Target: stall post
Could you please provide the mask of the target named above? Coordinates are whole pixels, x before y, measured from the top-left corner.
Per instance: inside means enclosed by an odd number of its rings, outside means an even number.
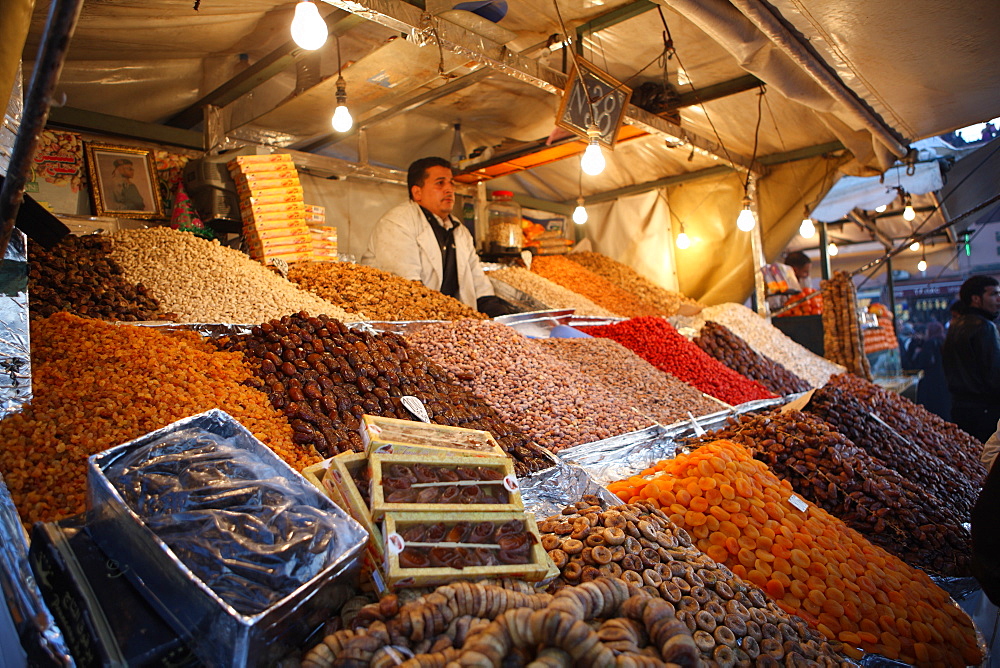
[[[829,254],[828,249],[829,240],[828,236],[827,223],[824,221],[820,221],[819,230],[819,235],[821,275],[823,280],[829,280],[832,274]]]

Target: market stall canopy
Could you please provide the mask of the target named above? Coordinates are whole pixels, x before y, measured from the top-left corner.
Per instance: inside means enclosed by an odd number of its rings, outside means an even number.
[[[594,0],[554,3],[507,0],[505,14],[497,24],[443,0],[426,0],[418,7],[401,0],[327,0],[319,5],[333,36],[317,53],[302,52],[288,38],[294,4],[247,0],[135,0],[85,3],[58,89],[66,104],[52,113],[54,124],[201,148],[221,149],[252,141],[380,167],[403,168],[417,155],[451,155],[457,122],[465,154],[479,156],[460,163],[467,172],[546,149],[574,51],[638,92],[641,86],[662,86],[652,106],[637,94],[624,116],[633,137],[608,154],[608,169],[599,177],[580,178],[579,164],[568,150],[550,160],[517,165],[491,184],[526,197],[566,205],[580,196],[610,203],[654,189],[670,193],[692,180],[729,181],[723,188],[708,187],[719,211],[738,210],[747,167],[757,172],[766,255],[779,253],[793,235],[803,207],[832,182],[827,173],[838,169],[859,175],[879,174],[905,153],[911,140],[947,132],[997,115],[1000,69],[983,66],[1000,56],[1000,23],[990,18],[993,3],[982,1],[946,5],[928,0],[861,0],[850,4],[803,0],[779,0],[765,7],[759,0]],[[339,136],[329,130],[338,70],[342,71],[356,129]],[[682,220],[690,232],[716,225],[695,203],[668,207],[671,221]],[[30,72],[49,2],[36,1],[22,60]],[[662,266],[662,249],[622,251],[617,258],[640,268]],[[595,236],[633,236],[640,230],[628,226],[614,235],[594,229]],[[729,215],[717,247],[731,246]],[[727,259],[740,265],[746,249],[739,245]],[[791,173],[779,166],[792,158],[804,165]]]

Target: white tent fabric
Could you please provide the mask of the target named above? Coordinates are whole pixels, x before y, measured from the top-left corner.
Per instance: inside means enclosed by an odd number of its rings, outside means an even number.
[[[909,194],[924,194],[940,190],[944,184],[940,166],[937,161],[914,164],[913,174],[908,173],[907,166],[898,166],[886,171],[883,177],[860,177],[844,176],[834,185],[820,203],[811,212],[812,218],[817,221],[832,222],[843,219],[851,210],[858,208],[869,211],[891,203],[900,195],[896,188],[902,187]]]

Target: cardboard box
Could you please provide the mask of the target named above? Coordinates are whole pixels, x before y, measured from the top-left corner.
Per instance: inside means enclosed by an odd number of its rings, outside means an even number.
[[[264,165],[272,163],[292,163],[292,158],[290,154],[278,153],[272,153],[274,154],[238,156],[226,164],[231,166],[242,167],[250,165]]]
[[[374,454],[369,456],[370,484],[370,506],[373,519],[378,522],[388,512],[480,513],[487,512],[516,512],[524,509],[512,460],[508,457],[462,457],[450,455]],[[389,500],[394,490],[386,485],[391,476],[393,468],[399,466],[412,470],[416,467],[426,467],[435,473],[446,472],[451,473],[455,479],[442,482],[418,482],[410,484],[410,489],[425,491],[437,490],[442,495],[453,495],[456,501],[393,502]],[[461,467],[472,471],[485,469],[492,472],[492,480],[476,479],[463,480],[454,472]],[[465,490],[491,491],[496,502],[480,502],[463,501]]]
[[[464,513],[460,518],[446,513],[388,513],[384,521],[384,539],[387,547],[386,558],[386,570],[387,584],[391,587],[419,587],[445,584],[459,580],[477,580],[487,578],[516,578],[531,582],[535,582],[545,579],[552,566],[547,554],[542,547],[537,525],[533,516],[524,512],[492,513]],[[499,525],[515,519],[523,521],[525,529],[531,536],[532,543],[527,564],[503,564],[491,566],[466,566],[462,568],[440,567],[409,568],[401,566],[399,555],[407,546],[401,535],[409,527],[415,524],[429,525],[442,522],[449,528],[459,522],[469,522],[473,524],[489,522]],[[444,543],[449,546],[480,547],[486,544],[456,543]]]
[[[204,663],[219,666],[273,665],[293,650],[326,621],[331,611],[339,608],[348,598],[367,538],[365,530],[344,511],[317,490],[228,414],[216,409],[180,421],[88,458],[88,504],[92,519],[91,535],[106,554],[129,567],[125,575]],[[211,440],[219,442],[227,460],[250,471],[257,467],[285,483],[290,498],[295,504],[313,506],[321,511],[324,522],[336,524],[336,540],[329,543],[320,572],[256,614],[241,614],[200,579],[128,504],[105,472],[114,471],[133,455],[169,436],[183,436],[193,444]]]
[[[361,437],[369,454],[414,454],[501,457],[508,457],[490,433],[486,431],[369,415],[362,415]]]

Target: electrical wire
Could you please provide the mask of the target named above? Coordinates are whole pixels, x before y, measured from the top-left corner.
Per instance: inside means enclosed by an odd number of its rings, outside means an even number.
[[[753,148],[750,160],[751,167],[756,160],[760,129],[762,118],[763,100],[766,88],[762,83],[758,95],[758,111],[757,120],[754,133],[754,141]],[[748,169],[746,175],[744,186],[744,196],[747,197],[752,170]]]

